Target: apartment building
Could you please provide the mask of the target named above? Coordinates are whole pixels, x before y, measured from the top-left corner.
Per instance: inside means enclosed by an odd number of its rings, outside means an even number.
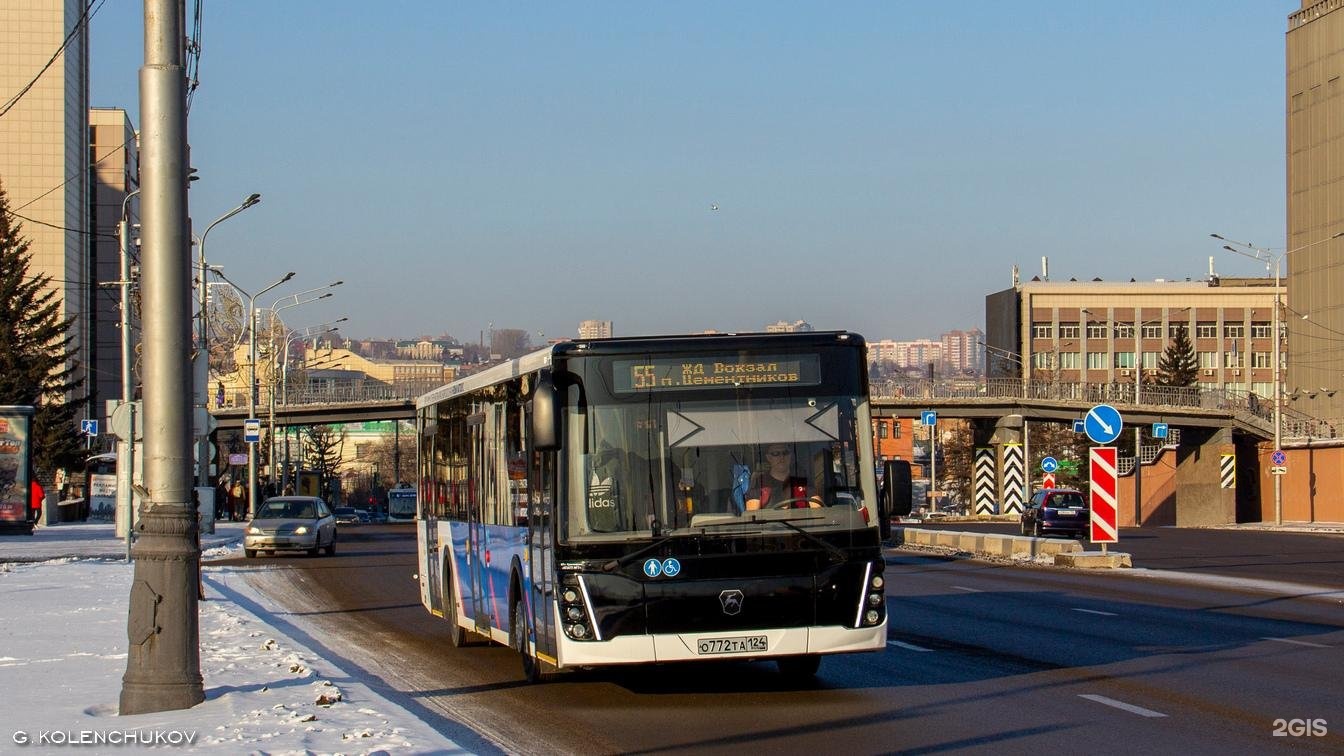
[[[614,334],[612,321],[606,320],[583,320],[578,325],[578,338],[583,339],[589,339],[612,338]]]

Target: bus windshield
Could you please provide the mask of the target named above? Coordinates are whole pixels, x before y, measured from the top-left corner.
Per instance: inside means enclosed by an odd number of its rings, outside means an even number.
[[[714,526],[714,533],[730,534],[733,522],[748,528],[773,519],[784,519],[808,529],[854,529],[876,524],[876,512],[859,467],[859,429],[868,429],[867,406],[859,395],[762,394],[745,392],[731,398],[703,398],[650,393],[633,402],[571,406],[568,424],[569,505],[563,521],[563,537],[571,541],[627,540]]]

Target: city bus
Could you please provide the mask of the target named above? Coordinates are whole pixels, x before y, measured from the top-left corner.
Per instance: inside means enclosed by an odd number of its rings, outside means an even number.
[[[413,487],[400,487],[387,490],[387,514],[388,522],[411,522],[416,520],[417,492]]]
[[[417,527],[421,603],[447,622],[453,646],[478,636],[516,649],[528,681],[571,668],[716,659],[773,660],[786,677],[811,678],[825,654],[882,650],[887,640],[881,540],[886,523],[876,491],[864,340],[855,333],[711,335],[578,340],[553,345],[445,385],[417,399],[420,512]],[[766,449],[791,453],[793,487],[766,504],[755,489],[769,468]]]

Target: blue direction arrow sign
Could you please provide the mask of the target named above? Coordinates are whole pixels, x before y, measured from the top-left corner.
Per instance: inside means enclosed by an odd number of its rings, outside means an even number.
[[[1167,423],[1152,423],[1152,434],[1154,438],[1160,438],[1158,439],[1168,438],[1169,428]]]
[[[1081,419],[1075,419],[1073,422],[1073,433],[1085,433],[1085,420]]]
[[[930,410],[921,411],[921,424],[925,426],[934,426],[936,423],[936,411]]]
[[[1046,456],[1041,461],[1041,468],[1044,473],[1053,473],[1057,471],[1059,466],[1058,462],[1054,457]]]
[[[1095,443],[1104,445],[1112,442],[1120,435],[1123,425],[1122,419],[1119,411],[1109,405],[1102,404],[1092,407],[1084,418],[1084,429],[1089,438]]]

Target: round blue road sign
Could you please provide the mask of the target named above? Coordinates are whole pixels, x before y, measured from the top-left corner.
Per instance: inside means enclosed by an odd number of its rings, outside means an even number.
[[[674,577],[680,573],[681,567],[678,559],[672,558],[667,558],[662,563],[662,573],[668,577]]]
[[[649,578],[657,577],[662,573],[662,566],[659,560],[651,558],[646,561],[643,566],[643,571]]]
[[[1044,473],[1053,473],[1057,471],[1058,467],[1058,462],[1054,457],[1046,456],[1041,461],[1041,468]]]
[[[1281,450],[1273,450],[1271,457],[1272,463],[1276,466],[1283,466],[1286,462],[1286,454]]]
[[[1108,444],[1114,441],[1120,435],[1123,425],[1120,412],[1110,405],[1103,404],[1092,407],[1084,418],[1084,429],[1089,438],[1097,444]]]

